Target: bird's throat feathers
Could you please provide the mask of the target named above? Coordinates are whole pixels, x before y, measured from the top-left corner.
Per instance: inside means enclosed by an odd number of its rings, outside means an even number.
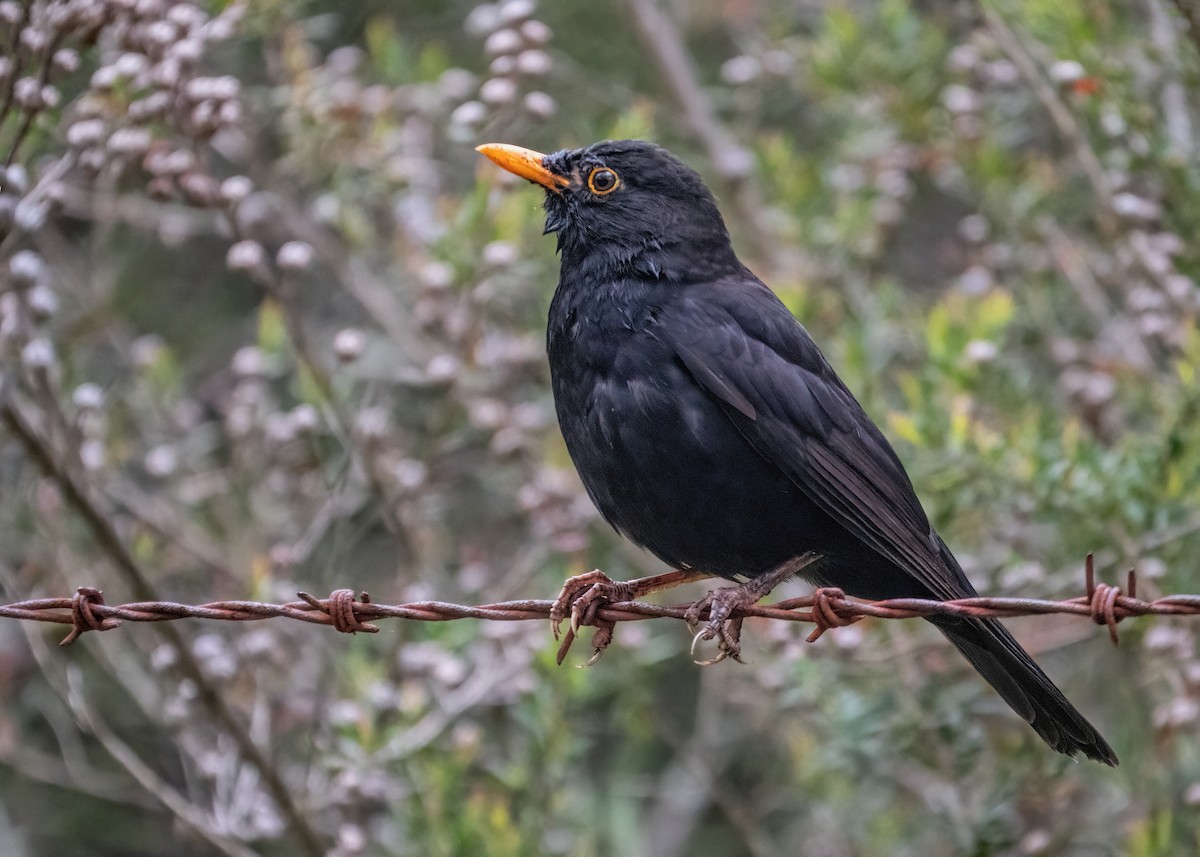
[[[570,271],[575,278],[597,281],[629,278],[685,284],[696,277],[711,279],[742,268],[732,248],[723,224],[718,220],[719,230],[692,230],[687,215],[665,209],[653,217],[596,217],[591,211],[579,211],[585,204],[564,195],[547,192],[545,233],[555,233],[563,273]]]

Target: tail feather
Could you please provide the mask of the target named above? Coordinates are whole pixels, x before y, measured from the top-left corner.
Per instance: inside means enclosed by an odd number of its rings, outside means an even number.
[[[1072,756],[1079,751],[1089,758],[1115,767],[1118,763],[1115,753],[1095,728],[1078,712],[1005,628],[996,619],[964,619],[939,617],[931,620],[1010,706],[1028,722],[1042,739],[1056,751]]]

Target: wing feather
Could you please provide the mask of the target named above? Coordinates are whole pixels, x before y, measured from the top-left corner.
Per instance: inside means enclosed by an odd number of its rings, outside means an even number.
[[[717,400],[748,442],[850,533],[887,560],[910,573],[937,598],[951,599],[968,593],[942,559],[938,539],[894,450],[831,368],[805,330],[765,286],[757,283],[748,291],[742,284],[733,289],[716,284],[662,315],[659,335],[669,342],[695,382]]]

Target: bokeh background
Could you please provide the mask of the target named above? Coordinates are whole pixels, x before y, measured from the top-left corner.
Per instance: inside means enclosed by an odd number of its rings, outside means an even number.
[[[798,315],[897,446],[935,523],[981,590],[1000,595],[1076,596],[1088,550],[1110,582],[1136,566],[1142,593],[1200,592],[1200,332],[1200,160],[1200,13],[1196,0],[620,0],[166,2],[162,0],[0,0],[0,499],[0,594],[5,602],[98,586],[112,603],[140,598],[292,600],[296,590],[367,589],[378,602],[433,598],[464,603],[553,596],[565,576],[599,566],[618,579],[664,570],[598,521],[571,468],[553,420],[543,348],[543,321],[557,275],[552,240],[541,236],[540,194],[474,154],[478,142],[513,142],[548,152],[609,137],[645,137],[671,147],[712,183],[741,254]],[[1118,771],[1050,753],[933,630],[918,622],[866,622],[805,645],[803,627],[748,622],[745,665],[694,666],[682,624],[626,624],[596,667],[556,666],[543,622],[383,623],[380,634],[349,637],[299,623],[130,625],[59,650],[62,627],[0,622],[0,852],[6,855],[401,855],[709,857],[716,855],[1181,855],[1200,848],[1200,662],[1194,621],[1157,619],[1123,624],[1120,649],[1087,620],[1049,615],[1010,626],[1120,753]]]

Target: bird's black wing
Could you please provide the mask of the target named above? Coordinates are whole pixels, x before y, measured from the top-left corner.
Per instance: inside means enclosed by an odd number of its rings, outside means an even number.
[[[697,384],[716,400],[747,441],[852,536],[908,575],[932,596],[944,600],[975,594],[973,588],[930,524],[894,451],[834,372],[806,332],[768,288],[748,275],[706,285],[690,285],[658,314],[658,335],[669,344]],[[930,618],[977,669],[1050,746],[1071,756],[1077,752],[1114,766],[1117,758],[1103,738],[1069,702],[996,619]]]
[[[913,575],[933,596],[947,601],[973,592],[955,564],[943,561],[943,545],[933,529],[894,450],[832,369],[805,330],[767,287],[748,275],[740,278],[687,287],[687,292],[665,307],[658,317],[657,335],[671,346],[696,383],[717,400],[750,444],[852,535],[898,567]]]

